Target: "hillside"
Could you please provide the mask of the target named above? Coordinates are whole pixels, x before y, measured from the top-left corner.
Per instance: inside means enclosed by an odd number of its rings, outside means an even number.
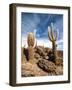
[[[22,48],[21,52],[22,66],[21,70],[21,74],[23,77],[36,76],[43,76],[58,75],[62,75],[63,73],[63,51],[58,50],[56,51],[57,55],[57,58],[54,63],[53,58],[52,50],[49,48],[41,46],[38,46],[34,48],[34,60],[33,58],[32,63],[29,62],[28,57],[28,49],[26,48]]]

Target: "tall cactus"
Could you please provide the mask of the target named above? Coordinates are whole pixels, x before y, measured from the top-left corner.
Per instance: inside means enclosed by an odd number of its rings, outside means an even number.
[[[54,58],[54,62],[55,61],[57,56],[56,53],[56,41],[58,37],[58,33],[54,28],[53,23],[50,24],[52,25],[48,27],[48,35],[49,39],[52,43],[52,50]]]
[[[33,34],[32,32],[28,34],[27,42],[28,44],[28,60],[31,62],[33,62],[34,58],[34,49],[35,39],[34,32]]]

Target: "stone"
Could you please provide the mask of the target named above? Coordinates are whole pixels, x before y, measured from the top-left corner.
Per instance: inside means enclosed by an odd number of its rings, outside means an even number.
[[[49,58],[50,61],[55,62],[55,56],[54,56],[52,51],[50,50],[48,54]]]
[[[56,61],[55,59],[55,64],[59,66],[63,66],[63,59],[59,57],[58,57]]]
[[[61,66],[57,66],[56,71],[56,75],[63,75],[63,67]]]
[[[34,57],[37,59],[41,58],[39,57],[41,56],[37,53],[35,53]]]
[[[44,48],[42,47],[37,47],[37,53],[42,56],[45,56],[46,55],[44,51]]]
[[[56,69],[56,65],[52,62],[47,60],[41,60],[38,62],[38,66],[45,71],[50,72],[55,72]]]
[[[44,56],[44,59],[48,60],[50,58],[48,56]]]

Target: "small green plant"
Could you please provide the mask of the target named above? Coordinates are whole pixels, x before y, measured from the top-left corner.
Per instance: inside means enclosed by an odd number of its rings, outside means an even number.
[[[52,51],[54,58],[53,57],[54,61],[55,61],[57,57],[56,50],[57,44],[56,46],[56,41],[58,37],[58,33],[54,28],[53,22],[52,24],[51,22],[51,26],[48,27],[48,35],[49,39],[52,43]]]

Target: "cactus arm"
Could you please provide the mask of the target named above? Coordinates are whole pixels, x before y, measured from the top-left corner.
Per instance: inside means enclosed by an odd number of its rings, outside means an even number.
[[[55,41],[57,40],[58,34],[56,30],[56,34]]]
[[[54,26],[52,22],[51,24],[51,32],[52,40],[54,41],[55,40],[54,31]]]
[[[51,29],[51,31],[52,41],[56,41],[58,36],[58,34],[56,30],[55,32],[56,35],[54,35],[54,30]]]
[[[48,31],[48,36],[50,41],[52,41],[52,39],[50,35],[50,31]]]
[[[54,32],[52,28],[51,31],[52,41],[54,41]]]
[[[51,29],[52,28],[48,27],[48,36],[50,41],[52,41],[52,39],[50,35],[51,31]]]

